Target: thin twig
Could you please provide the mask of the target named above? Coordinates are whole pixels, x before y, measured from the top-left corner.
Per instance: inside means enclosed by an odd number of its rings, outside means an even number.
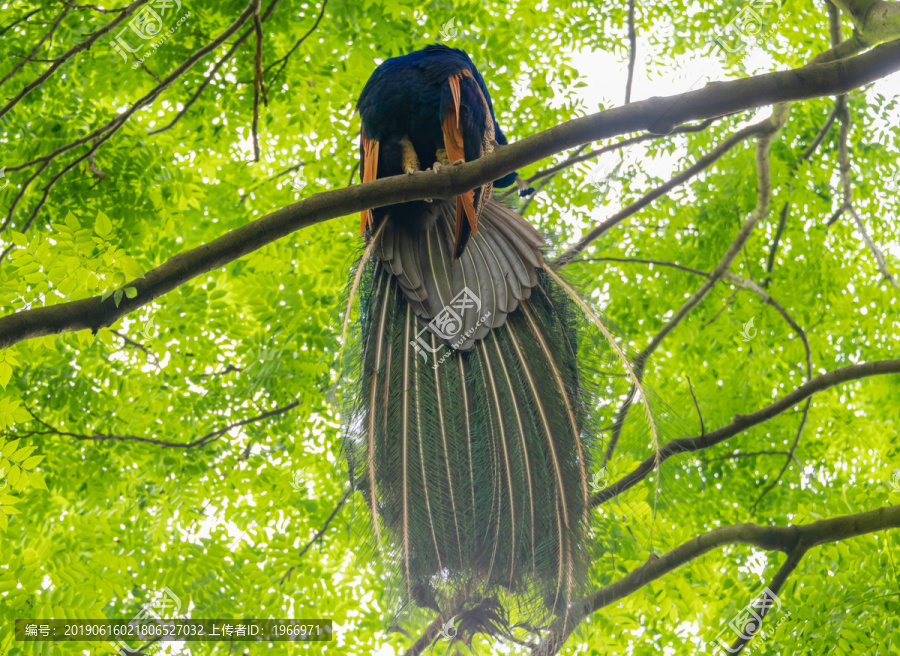
[[[35,416],[34,412],[29,410],[35,421],[46,427],[47,431],[34,431],[34,434],[52,434],[70,437],[84,441],[128,441],[144,443],[165,448],[192,448],[204,446],[216,440],[231,429],[260,421],[267,418],[283,414],[299,406],[299,400],[284,406],[268,411],[260,415],[231,423],[219,429],[212,431],[193,441],[185,443],[172,442],[139,436],[99,435],[88,435],[62,431]]]
[[[238,204],[244,203],[252,192],[264,184],[270,182],[290,173],[298,170],[304,166],[306,162],[301,162],[298,164],[287,168],[277,173],[247,190],[241,197]]]
[[[648,345],[635,359],[634,368],[638,381],[642,380],[647,361],[666,336],[671,333],[692,310],[704,299],[726,272],[760,221],[768,215],[771,196],[771,169],[769,150],[772,139],[776,133],[786,122],[789,106],[786,102],[775,107],[771,117],[736,134],[732,138],[751,128],[758,133],[756,152],[757,186],[757,202],[754,209],[713,271],[694,294],[681,307],[653,338]],[[610,460],[617,446],[626,417],[637,392],[637,388],[633,384],[624,402],[620,406],[614,423],[615,427],[608,442],[603,461],[604,465]],[[580,243],[586,246],[588,242],[585,237]],[[577,248],[570,249],[567,253],[578,252]]]
[[[300,560],[305,554],[324,534],[328,527],[339,511],[345,504],[353,493],[353,488],[349,488],[346,492],[343,497],[326,520],[322,528],[318,530],[316,534],[306,545],[297,556],[297,560]],[[283,585],[290,576],[292,572],[296,569],[296,566],[291,566],[279,582],[279,585]]]
[[[184,103],[182,108],[173,118],[171,122],[164,126],[148,133],[150,135],[154,135],[171,129],[188,111],[199,98],[203,92],[215,78],[218,72],[224,64],[231,60],[237,50],[250,35],[255,32],[255,28],[250,28],[243,33],[220,60],[216,62],[212,69],[191,97]],[[274,11],[280,0],[273,0],[262,15],[261,22],[265,22]]]
[[[696,410],[699,418],[700,426],[700,433],[701,437],[705,435],[705,429],[704,422],[700,408],[689,377],[687,379],[689,385],[690,393],[693,399]]]
[[[636,59],[636,51],[637,45],[635,25],[635,16],[636,0],[629,0],[628,5],[628,36],[630,45],[629,52],[629,60],[627,77],[625,95],[625,105],[629,104],[631,100],[633,81]]]
[[[324,15],[328,0],[323,0],[320,12],[314,24],[294,45],[285,56],[266,67],[265,74],[274,66],[280,63],[281,65],[267,85],[267,89],[270,89],[280,74],[287,64],[287,61],[290,57],[300,46],[317,28]]]

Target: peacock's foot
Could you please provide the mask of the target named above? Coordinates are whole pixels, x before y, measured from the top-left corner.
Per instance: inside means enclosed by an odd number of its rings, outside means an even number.
[[[463,158],[461,158],[457,160],[453,162],[452,161],[452,166],[457,166],[465,163],[465,159]]]
[[[438,161],[435,161],[433,165],[431,170],[436,174],[440,171],[443,165]]]

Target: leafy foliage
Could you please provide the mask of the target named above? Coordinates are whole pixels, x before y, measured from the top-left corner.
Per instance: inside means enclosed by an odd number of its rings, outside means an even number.
[[[336,641],[282,649],[358,654],[403,653],[423,626],[406,622],[396,633],[380,564],[355,557],[356,521],[367,514],[360,494],[352,494],[316,544],[305,550],[349,490],[333,399],[344,287],[359,249],[355,216],[306,228],[155,300],[110,328],[39,337],[0,352],[0,654],[70,653],[73,644],[13,641],[16,617],[130,617],[164,585],[177,593],[193,617],[326,617],[336,622]],[[627,6],[588,2],[512,3],[388,0],[279,3],[262,25],[267,105],[260,103],[258,163],[252,139],[255,36],[251,34],[215,74],[211,68],[253,24],[249,23],[137,111],[88,159],[94,130],[114,120],[236,20],[245,4],[184,1],[185,22],[137,69],[107,45],[121,27],[69,59],[0,118],[0,163],[10,184],[0,189],[0,302],[4,314],[106,294],[132,298],[128,283],[177,254],[306,196],[355,183],[358,152],[354,100],[377,62],[433,42],[444,24],[456,18],[454,45],[467,50],[485,75],[502,125],[512,141],[598,109],[581,99],[579,85],[604,79],[602,71],[576,71],[574,55],[584,47],[628,61]],[[715,527],[746,522],[783,526],[900,503],[890,476],[900,464],[900,377],[879,375],[816,394],[792,458],[771,491],[804,420],[802,404],[711,449],[672,458],[654,475],[596,510],[593,587],[609,585],[645,562]],[[838,120],[809,159],[801,157],[830,116],[835,101],[824,98],[793,104],[787,124],[771,142],[771,207],[728,271],[761,286],[806,333],[814,375],[853,363],[896,357],[900,334],[900,295],[882,273],[848,212],[827,223],[842,204]],[[713,271],[758,200],[753,139],[738,144],[703,172],[606,233],[564,272],[616,326],[629,354],[642,350],[704,280],[698,274],[646,261],[671,262],[706,273]],[[668,335],[647,363],[646,377],[670,438],[694,435],[719,427],[788,393],[807,379],[804,342],[773,304],[725,279]],[[895,530],[814,547],[779,594],[789,617],[752,645],[764,653],[897,654],[900,610],[900,536]],[[702,653],[723,626],[770,582],[784,556],[734,544],[712,551],[591,616],[565,646],[566,653]],[[602,198],[586,180],[596,159],[565,168],[524,210],[556,253],[756,119],[742,111],[695,133],[666,136],[627,149]],[[896,97],[877,85],[849,98],[853,204],[896,278],[900,273],[900,132]],[[5,104],[65,53],[117,17],[87,6],[22,0],[5,6],[1,78]],[[672,76],[695,55],[725,62],[723,78],[741,75],[740,65],[710,47],[710,38],[741,5],[676,1],[637,8],[640,62],[648,77]],[[822,5],[790,3],[779,11],[770,41],[752,46],[768,57],[765,71],[801,65],[829,47]],[[639,412],[633,408],[603,481],[616,481],[653,453]],[[614,420],[625,389],[613,389],[598,411],[605,426]],[[231,652],[227,644],[192,642],[182,649],[194,654]],[[605,88],[601,109],[621,102],[623,89]],[[302,165],[307,185],[296,192],[288,174]],[[98,642],[76,645],[93,655],[113,648]],[[522,170],[527,177],[551,162]]]

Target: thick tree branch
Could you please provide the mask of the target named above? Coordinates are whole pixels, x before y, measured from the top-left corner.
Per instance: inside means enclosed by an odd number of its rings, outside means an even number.
[[[674,455],[702,450],[716,445],[748,429],[771,419],[816,393],[840,384],[873,376],[900,373],[900,359],[876,361],[849,366],[822,374],[801,385],[792,392],[763,408],[748,415],[736,415],[730,424],[705,434],[704,436],[674,439],[662,446],[659,454],[662,461]],[[634,470],[611,485],[591,497],[590,507],[595,507],[611,499],[632,487],[645,478],[653,469],[656,459],[656,454],[646,459]]]
[[[804,553],[813,547],[881,531],[900,527],[900,506],[895,505],[861,513],[822,520],[810,524],[781,527],[750,524],[733,525],[715,529],[684,544],[658,558],[652,559],[623,578],[595,592],[580,609],[576,609],[557,646],[562,644],[574,628],[588,615],[625,597],[683,565],[715,549],[732,544],[750,545],[766,551],[779,551],[789,554],[788,559],[775,576],[772,590],[777,593]],[[554,654],[555,650],[540,653]]]
[[[429,198],[448,199],[565,149],[621,134],[646,130],[668,132],[683,122],[704,119],[779,102],[842,93],[900,69],[900,39],[845,61],[807,66],[799,69],[715,84],[678,96],[652,98],[568,122],[499,149],[481,159],[456,167],[446,167],[439,174],[427,173],[378,180],[348,188],[322,192],[234,230],[213,241],[177,255],[146,274],[145,278],[127,283],[138,291],[134,299],[123,298],[118,309],[111,298],[103,301],[98,297],[23,311],[0,318],[0,349],[37,336],[108,326],[125,315],[194,278],[237,259],[299,229],[340,216],[344,216],[394,203]],[[232,27],[236,30],[252,9],[251,5]]]

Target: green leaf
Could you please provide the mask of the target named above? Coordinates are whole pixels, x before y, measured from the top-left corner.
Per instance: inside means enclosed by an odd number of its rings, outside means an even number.
[[[108,239],[112,231],[112,224],[105,212],[99,211],[94,224],[94,230],[98,236],[104,239]]]
[[[43,460],[45,456],[41,455],[33,456],[27,459],[21,463],[23,468],[29,471]]]
[[[118,308],[123,295],[123,290],[121,289],[116,289],[113,296],[115,305]]]
[[[134,298],[137,296],[137,289],[133,287],[125,287],[124,290],[125,294],[129,299]]]

